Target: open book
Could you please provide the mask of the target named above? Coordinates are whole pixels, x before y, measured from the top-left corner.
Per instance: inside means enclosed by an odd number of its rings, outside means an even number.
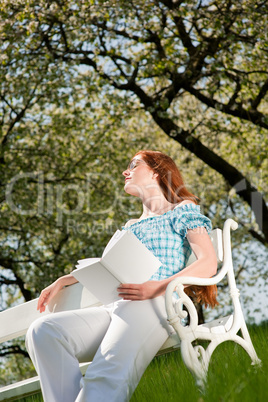
[[[108,304],[119,299],[117,288],[121,283],[134,283],[138,284],[147,281],[158,269],[162,264],[131,231],[121,231],[117,230],[107,245],[101,258],[90,258],[79,260],[75,270],[71,274],[96,297],[104,304]]]

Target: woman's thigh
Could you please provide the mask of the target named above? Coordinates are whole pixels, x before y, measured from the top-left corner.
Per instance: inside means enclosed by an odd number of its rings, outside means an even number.
[[[102,359],[107,360],[108,355],[111,362],[136,361],[140,359],[146,367],[170,334],[170,327],[167,322],[164,298],[162,296],[154,299],[142,301],[120,301],[116,303],[111,318],[111,322],[94,360]]]
[[[89,361],[93,358],[110,324],[111,320],[109,310],[101,306],[102,307],[95,307],[69,311],[50,314],[40,318],[32,324],[32,331],[36,332],[35,338],[39,338],[39,345],[46,344],[51,337],[51,341],[59,337],[64,338],[68,343],[72,349],[73,353],[80,362]]]

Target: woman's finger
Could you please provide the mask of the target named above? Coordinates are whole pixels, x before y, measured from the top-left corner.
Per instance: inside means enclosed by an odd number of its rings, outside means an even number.
[[[41,293],[39,298],[38,300],[37,309],[41,312],[45,311],[46,305],[47,305],[51,295],[51,292],[48,290],[44,289]]]

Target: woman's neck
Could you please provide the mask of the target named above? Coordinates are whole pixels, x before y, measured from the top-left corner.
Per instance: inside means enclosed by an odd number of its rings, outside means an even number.
[[[165,199],[160,198],[162,199],[153,199],[149,201],[143,203],[143,212],[140,218],[140,219],[144,219],[152,216],[156,216],[161,215],[173,209],[178,204],[173,204],[168,201],[164,198]]]

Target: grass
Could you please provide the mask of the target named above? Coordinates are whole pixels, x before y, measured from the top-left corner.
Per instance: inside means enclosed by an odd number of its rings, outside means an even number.
[[[202,394],[196,386],[193,377],[184,365],[179,351],[157,357],[151,363],[144,374],[130,402],[176,402],[180,401],[189,402],[253,402],[266,402],[268,394],[268,380],[267,376],[268,372],[268,322],[260,326],[253,326],[249,328],[250,334],[258,356],[262,361],[262,366],[258,367],[252,366],[250,359],[246,352],[238,345],[231,342],[226,342],[220,345],[214,352],[210,363],[206,391]],[[20,402],[42,402],[42,396],[38,394],[37,395],[20,400]]]

